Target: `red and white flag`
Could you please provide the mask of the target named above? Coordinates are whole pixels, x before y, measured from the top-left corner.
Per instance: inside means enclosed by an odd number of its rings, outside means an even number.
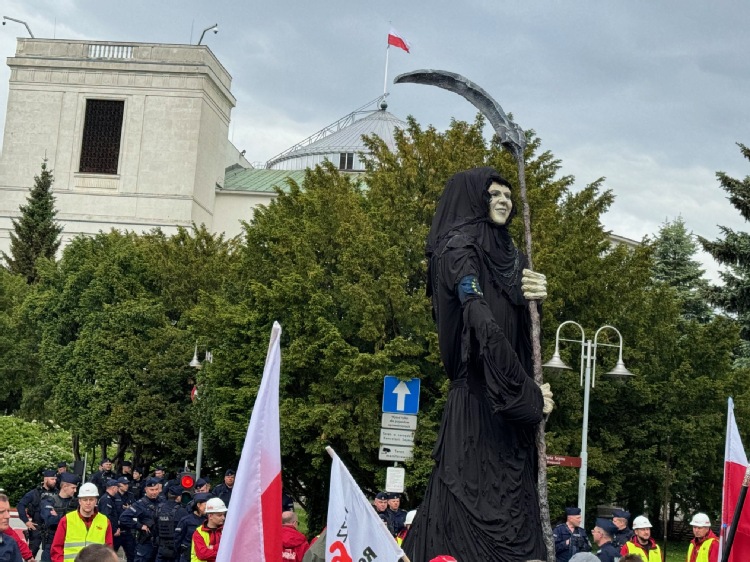
[[[216,562],[231,562],[239,560],[251,560],[255,562],[279,562],[282,553],[281,524],[281,496],[282,492],[281,473],[279,407],[280,349],[281,325],[274,321],[262,379],[251,416],[238,467],[232,497],[223,531]]]
[[[394,46],[402,49],[409,53],[411,48],[411,44],[393,28],[391,28],[388,35],[388,39],[387,43]]]
[[[365,560],[399,561],[404,553],[361,490],[343,463],[331,447],[326,447],[333,460],[331,470],[329,504],[327,518],[326,547],[325,562],[337,562]]]
[[[729,398],[725,450],[723,495],[722,502],[721,551],[723,551],[724,542],[733,520],[735,509],[748,465],[747,457],[741,439],[734,415],[734,406],[732,398]],[[746,503],[739,520],[728,562],[745,562],[750,560],[750,505]]]

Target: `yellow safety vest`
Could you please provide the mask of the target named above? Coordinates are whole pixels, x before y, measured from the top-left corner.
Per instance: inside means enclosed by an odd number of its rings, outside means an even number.
[[[208,532],[204,528],[202,523],[196,530],[200,535],[203,539],[206,545],[209,545],[210,536]],[[201,559],[198,558],[195,549],[195,541],[191,539],[191,562],[201,562]]]
[[[654,548],[649,550],[647,555],[645,550],[631,540],[626,543],[627,553],[630,554],[636,554],[640,556],[644,562],[662,562],[662,558],[659,546],[655,544]]]
[[[695,562],[709,562],[709,552],[713,541],[715,541],[718,539],[711,537],[703,541],[700,546],[698,552]],[[690,562],[694,549],[695,544],[691,541],[688,551],[687,558],[687,562]]]
[[[107,517],[99,513],[95,515],[88,530],[78,511],[68,513],[65,517],[67,523],[64,544],[63,556],[64,560],[74,560],[78,553],[86,546],[90,544],[106,544],[108,524],[109,522]]]

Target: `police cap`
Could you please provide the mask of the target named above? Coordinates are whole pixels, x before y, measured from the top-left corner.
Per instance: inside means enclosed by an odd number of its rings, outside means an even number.
[[[57,468],[67,468],[68,465],[67,462],[63,461],[57,463]]]
[[[200,488],[206,485],[207,485],[207,481],[205,479],[201,478],[199,478],[195,483],[195,488]]]
[[[118,479],[117,478],[117,483],[120,484],[130,484],[130,482],[128,478],[123,476]]]
[[[118,484],[118,480],[116,479],[107,479],[105,485],[106,489],[107,488],[119,485]]]
[[[176,496],[180,496],[183,492],[184,490],[182,486],[178,484],[174,484],[169,487],[167,492],[169,495]]]
[[[55,470],[48,469],[43,471],[43,477],[56,477],[57,474]]]
[[[630,518],[631,514],[627,511],[620,509],[614,509],[612,513],[612,517],[614,517],[628,519]]]
[[[389,498],[389,494],[388,494],[384,492],[379,492],[375,497],[375,499],[380,500],[386,500]]]
[[[158,478],[154,477],[150,477],[145,481],[144,486],[147,488],[157,486],[161,484],[161,480]]]
[[[66,472],[61,474],[60,479],[62,483],[78,484],[78,476],[75,474]]]
[[[234,469],[230,468],[231,469],[227,469],[225,473],[225,476],[233,476],[237,473],[236,472]]]
[[[566,516],[574,516],[581,515],[581,509],[577,507],[567,507],[566,506],[565,511]]]
[[[106,463],[110,463],[112,462],[110,458],[106,457],[105,457],[100,461],[100,465],[102,465]]]
[[[596,521],[595,526],[599,528],[612,538],[617,533],[617,527],[610,520],[603,518],[597,518]]]
[[[125,467],[125,466],[130,467],[132,467],[132,462],[126,460],[122,462],[122,466]]]

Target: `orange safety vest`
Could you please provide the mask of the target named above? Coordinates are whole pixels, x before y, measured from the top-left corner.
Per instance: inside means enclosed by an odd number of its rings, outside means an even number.
[[[702,542],[698,549],[697,557],[695,558],[695,562],[709,562],[709,553],[712,543],[718,539],[711,537]],[[687,558],[687,562],[691,562],[694,549],[695,545],[691,540],[688,551]]]
[[[647,554],[645,550],[631,540],[627,542],[625,546],[628,554],[636,554],[640,556],[644,562],[662,562],[662,556],[658,545],[654,545],[654,548],[650,549]]]
[[[66,533],[64,543],[63,556],[64,560],[74,560],[79,552],[86,546],[90,544],[105,544],[106,540],[109,521],[107,517],[99,513],[95,515],[88,530],[78,511],[71,512],[66,515]]]

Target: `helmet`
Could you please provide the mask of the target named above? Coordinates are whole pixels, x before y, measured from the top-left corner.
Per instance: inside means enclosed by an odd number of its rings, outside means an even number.
[[[696,527],[710,527],[711,525],[710,519],[708,517],[705,513],[699,513],[701,512],[695,514],[690,522],[690,525]]]
[[[219,498],[210,498],[206,503],[205,514],[216,513],[223,513],[227,512],[227,508],[223,501]]]
[[[99,498],[99,491],[96,485],[92,483],[88,482],[83,484],[80,488],[78,492],[78,498],[90,497]]]
[[[417,512],[417,510],[412,510],[407,513],[405,520],[405,525],[410,525],[412,524]]]
[[[632,529],[635,530],[639,529],[652,528],[652,526],[648,518],[644,516],[639,516],[634,519]]]

